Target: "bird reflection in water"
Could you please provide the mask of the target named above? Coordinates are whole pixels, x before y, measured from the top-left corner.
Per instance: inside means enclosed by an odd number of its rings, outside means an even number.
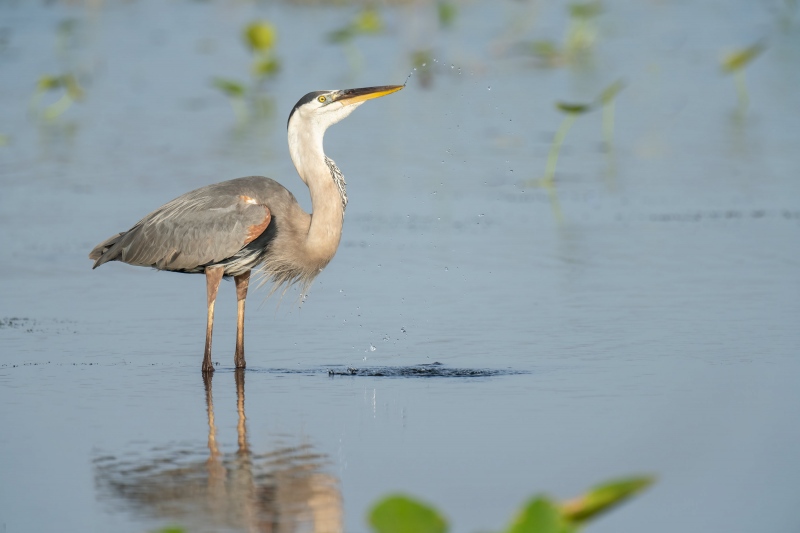
[[[140,456],[120,458],[112,456],[99,457],[94,462],[98,492],[103,498],[121,502],[126,509],[149,518],[186,527],[188,531],[304,532],[334,533],[343,531],[342,501],[337,479],[321,470],[328,458],[314,452],[310,444],[281,448],[265,454],[253,453],[248,443],[244,399],[244,369],[235,370],[238,419],[238,444],[236,453],[223,453],[218,443],[212,396],[212,373],[204,374],[209,433],[207,447],[178,447],[156,450],[147,457]]]

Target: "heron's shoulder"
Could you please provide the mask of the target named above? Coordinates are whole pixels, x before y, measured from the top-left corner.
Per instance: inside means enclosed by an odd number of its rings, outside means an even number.
[[[269,199],[285,199],[291,201],[294,197],[291,192],[275,180],[262,176],[248,176],[215,183],[196,189],[185,194],[183,198],[214,198],[248,196],[263,202]]]

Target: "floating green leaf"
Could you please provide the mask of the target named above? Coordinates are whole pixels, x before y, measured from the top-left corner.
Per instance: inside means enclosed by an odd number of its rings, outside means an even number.
[[[65,88],[68,95],[74,100],[80,100],[83,96],[83,91],[75,77],[71,74],[65,74],[58,76],[54,76],[46,75],[41,77],[37,83],[37,92],[44,92],[61,88]]]
[[[739,50],[727,55],[722,61],[722,67],[724,71],[729,73],[738,71],[748,64],[766,49],[766,45],[762,42],[758,42],[746,48]]]
[[[379,33],[383,28],[383,22],[378,11],[370,8],[371,9],[366,9],[359,13],[353,23],[353,27],[357,32],[366,34],[373,33]]]
[[[611,481],[592,488],[585,494],[579,497],[561,504],[561,512],[564,517],[573,522],[582,523],[636,495],[651,485],[654,481],[654,477],[640,476]]]
[[[46,75],[41,77],[37,83],[37,91],[46,91],[58,88],[64,86],[63,77],[61,76],[54,76]]]
[[[575,526],[566,521],[562,517],[559,506],[546,497],[540,496],[534,498],[527,504],[522,509],[511,525],[507,529],[505,533],[571,533],[577,530]]]
[[[440,27],[445,28],[451,27],[455,20],[457,13],[457,7],[453,2],[445,0],[440,0],[437,4],[437,10]]]
[[[264,78],[274,76],[280,69],[280,61],[274,57],[266,57],[255,60],[252,68],[254,76],[258,78]]]
[[[363,10],[346,26],[328,34],[328,41],[335,43],[344,43],[349,41],[359,34],[373,34],[380,33],[383,29],[384,25],[379,12],[371,7]]]
[[[67,93],[73,100],[81,100],[84,95],[83,90],[78,83],[77,79],[71,74],[65,74],[65,82]]]
[[[602,13],[602,4],[598,1],[590,1],[592,2],[576,3],[569,4],[568,8],[570,16],[574,18],[585,19],[593,18]]]
[[[415,68],[421,68],[426,66],[433,61],[433,54],[431,50],[427,49],[412,51],[411,58],[411,62]]]
[[[247,45],[253,50],[257,52],[265,52],[271,50],[274,46],[277,40],[277,31],[273,25],[264,21],[257,21],[250,24],[245,28],[244,35]]]
[[[558,44],[552,41],[546,40],[538,40],[531,43],[531,50],[535,55],[542,56],[547,58],[557,56],[560,54],[559,48]]]
[[[592,110],[592,106],[589,104],[578,104],[574,103],[556,102],[556,108],[563,112],[570,114],[583,114],[588,112]]]
[[[351,26],[347,26],[333,31],[328,34],[328,40],[333,43],[341,44],[350,41],[355,35],[355,31]]]
[[[243,98],[245,94],[245,89],[243,85],[235,81],[217,77],[212,79],[212,84],[228,96],[232,98]]]
[[[416,500],[400,495],[387,497],[376,504],[369,514],[369,522],[375,532],[380,533],[444,533],[448,530],[446,520],[433,508]]]

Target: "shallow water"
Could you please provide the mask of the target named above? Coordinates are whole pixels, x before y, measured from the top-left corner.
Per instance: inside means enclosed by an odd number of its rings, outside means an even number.
[[[3,4],[0,100],[7,145],[0,148],[0,422],[0,531],[146,531],[177,523],[193,530],[245,531],[277,524],[288,530],[367,530],[363,514],[381,495],[407,491],[439,506],[457,531],[499,529],[527,497],[543,490],[565,499],[606,478],[642,472],[658,475],[654,489],[591,526],[592,531],[792,531],[800,526],[794,504],[800,485],[797,375],[800,340],[800,198],[798,22],[784,24],[781,13],[759,3],[606,5],[590,65],[541,70],[514,44],[523,39],[562,38],[566,21],[562,7],[511,2],[462,5],[454,28],[440,31],[426,8],[386,8],[387,32],[355,40],[359,68],[345,49],[325,43],[325,34],[345,24],[357,10],[309,6],[137,1],[99,6]],[[236,305],[232,283],[223,283],[217,303],[213,387],[200,376],[205,316],[204,279],[108,263],[94,272],[86,256],[93,245],[186,190],[226,178],[262,173],[277,178],[311,209],[285,149],[285,117],[299,96],[314,89],[399,83],[408,75],[412,50],[432,47],[437,62],[416,71],[403,92],[369,103],[327,133],[326,151],[346,173],[349,201],[341,249],[300,307],[296,293],[264,301],[266,291],[251,292],[246,326],[247,372],[232,371]],[[208,82],[215,75],[246,79],[250,60],[238,37],[241,27],[257,16],[277,23],[283,71],[269,85],[276,114],[237,127],[228,102]],[[588,101],[618,77],[627,83],[616,104],[613,152],[602,150],[601,112],[579,118],[569,133],[557,165],[558,201],[530,182],[542,176],[553,135],[563,119],[553,101]],[[38,77],[69,68],[86,71],[85,98],[54,122],[37,121],[26,108]],[[719,72],[719,55],[767,36],[770,48],[747,69],[750,108],[738,113],[733,81]],[[77,41],[59,53],[56,26],[67,17],[79,21]]]

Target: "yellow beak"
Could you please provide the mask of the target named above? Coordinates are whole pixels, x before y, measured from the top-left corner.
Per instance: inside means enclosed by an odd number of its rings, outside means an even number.
[[[334,100],[342,103],[342,105],[350,105],[372,99],[381,97],[398,91],[403,89],[404,85],[394,85],[392,86],[381,86],[351,89],[339,91]]]

